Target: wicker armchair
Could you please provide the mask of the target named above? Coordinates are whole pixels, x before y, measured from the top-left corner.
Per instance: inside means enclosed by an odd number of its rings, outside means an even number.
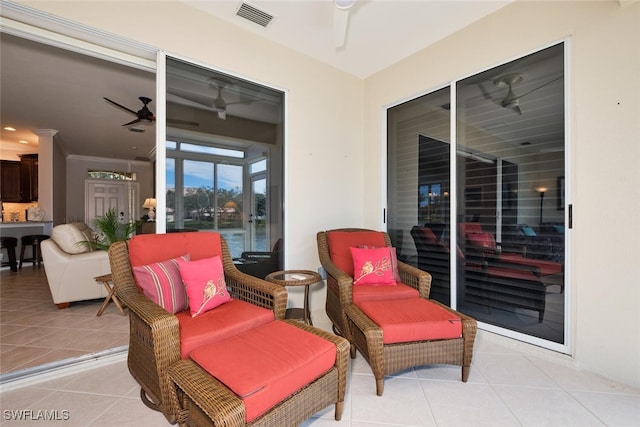
[[[128,366],[131,374],[141,387],[140,397],[148,407],[162,412],[171,423],[176,422],[177,409],[172,404],[171,395],[173,386],[168,375],[169,368],[181,359],[179,322],[176,316],[168,312],[143,295],[138,289],[134,280],[127,242],[117,242],[108,249],[115,291],[119,299],[129,308],[130,326],[130,339],[128,355]],[[243,273],[235,268],[226,243],[221,237],[222,259],[227,287],[232,297],[273,311],[275,319],[284,319],[287,301],[287,291],[282,287]],[[161,239],[165,236],[176,236],[177,234],[163,235],[141,235],[133,238]],[[181,256],[180,248],[175,248],[174,257]],[[154,240],[150,246],[163,244],[161,240]],[[200,253],[206,252],[210,248],[197,247]],[[185,233],[193,235],[205,233]]]
[[[328,239],[328,235],[331,231],[350,232],[368,232],[373,230],[354,228],[339,229],[317,232],[317,238],[318,252],[321,265],[325,269],[327,277],[327,285],[326,312],[333,325],[333,329],[336,334],[344,336],[350,341],[346,310],[353,302],[353,277],[338,268],[331,258]],[[398,268],[403,283],[417,290],[421,298],[428,298],[430,292],[431,280],[430,274],[417,268],[399,261]],[[386,245],[391,247],[391,241],[388,233],[383,233]]]
[[[320,261],[327,273],[327,294],[326,311],[334,325],[334,330],[343,334],[351,343],[351,358],[356,357],[356,349],[360,351],[369,364],[376,380],[376,394],[382,396],[385,376],[411,367],[432,364],[449,364],[462,366],[462,381],[466,382],[469,375],[477,327],[477,320],[456,311],[437,301],[429,299],[431,277],[429,273],[423,271],[399,262],[398,267],[402,282],[418,290],[417,295],[404,298],[395,296],[391,298],[381,299],[372,296],[370,300],[362,300],[360,296],[354,303],[353,277],[340,269],[332,259],[332,255],[344,265],[344,258],[340,259],[340,251],[345,249],[331,248],[331,239],[328,234],[338,231],[343,235],[351,232],[367,239],[366,246],[370,246],[375,239],[367,235],[382,235],[385,246],[391,246],[388,233],[359,229],[341,229],[317,233],[317,238]],[[447,337],[435,334],[431,338],[410,339],[400,342],[389,342],[384,338],[385,322],[380,327],[365,311],[365,306],[371,307],[372,301],[381,311],[400,312],[409,307],[411,312],[421,313],[412,317],[411,323],[405,324],[404,315],[397,316],[390,322],[403,328],[420,323],[423,333],[433,325],[432,310],[443,312],[461,326],[456,335]],[[355,247],[357,239],[342,236],[343,241]],[[389,287],[379,286],[380,292]]]

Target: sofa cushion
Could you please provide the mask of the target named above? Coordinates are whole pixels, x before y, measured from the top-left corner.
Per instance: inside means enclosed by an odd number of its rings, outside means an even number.
[[[365,301],[356,304],[361,311],[383,329],[383,342],[386,344],[430,340],[458,338],[462,336],[462,321],[457,315],[430,301],[420,298],[410,298],[386,301]]]
[[[353,285],[396,285],[393,273],[391,254],[389,247],[384,246],[375,248],[350,248],[353,260],[354,278]]]
[[[336,357],[336,348],[333,343],[282,321],[274,321],[223,341],[197,348],[191,354],[191,358],[206,371],[233,391],[245,403],[245,421],[249,423],[292,394],[328,371],[334,366]]]
[[[327,239],[331,261],[341,270],[353,277],[354,273],[353,259],[349,248],[362,246],[379,247],[386,246],[383,232],[371,231],[355,231],[351,232],[345,231],[329,231],[327,234]]]
[[[229,301],[231,298],[227,290],[225,280],[223,267],[219,256],[190,261],[186,260],[179,260],[177,264],[188,296],[188,304],[192,317],[199,315]]]
[[[184,310],[188,308],[187,295],[182,279],[179,267],[179,261],[186,262],[190,260],[189,253],[179,257],[155,263],[148,264],[133,267],[134,278],[145,296],[171,313],[176,313]]]
[[[51,232],[51,239],[65,252],[69,254],[77,254],[91,252],[92,250],[91,246],[82,242],[95,241],[94,231],[84,223],[69,223],[67,224],[61,224],[54,227]]]
[[[228,302],[199,316],[192,317],[189,309],[176,314],[179,323],[180,333],[180,348],[181,358],[187,358],[190,352],[199,346],[226,339],[274,320],[274,315],[273,311],[252,304],[238,299],[233,299]]]
[[[355,286],[353,287],[352,298],[354,303],[365,301],[381,300],[394,299],[415,298],[419,297],[419,291],[403,283],[397,283],[396,286],[385,286],[365,285]]]

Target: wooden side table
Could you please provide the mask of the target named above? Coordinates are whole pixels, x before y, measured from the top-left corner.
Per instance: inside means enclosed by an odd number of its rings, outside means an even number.
[[[312,325],[309,306],[309,286],[319,282],[322,280],[321,276],[316,272],[309,270],[282,270],[268,274],[264,279],[268,281],[283,286],[304,286],[304,304],[303,308],[290,308],[286,310],[286,318],[301,319],[307,324]]]
[[[97,316],[101,316],[103,312],[106,308],[110,301],[113,301],[122,315],[126,315],[120,302],[115,294],[115,290],[112,281],[112,274],[106,274],[99,276],[93,278],[97,282],[102,283],[108,293],[108,295],[103,302],[97,313]]]

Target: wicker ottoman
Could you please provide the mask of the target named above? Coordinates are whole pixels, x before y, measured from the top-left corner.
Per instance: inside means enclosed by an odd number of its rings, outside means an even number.
[[[286,320],[285,323],[326,339],[336,346],[336,358],[334,366],[328,371],[281,401],[261,415],[247,423],[245,402],[224,384],[192,360],[188,359],[179,361],[169,369],[169,378],[173,385],[171,392],[172,394],[173,406],[177,408],[177,422],[182,426],[242,426],[246,425],[257,426],[273,426],[298,425],[314,414],[328,406],[335,404],[335,419],[341,420],[346,384],[349,343],[343,338],[293,320]],[[259,365],[265,370],[269,366]],[[291,348],[295,348],[295,343],[291,343]],[[255,358],[261,359],[258,353]]]
[[[436,301],[419,298],[408,298],[399,300],[372,301],[349,305],[346,311],[352,341],[350,357],[355,358],[357,348],[363,355],[369,364],[376,380],[376,392],[379,397],[383,394],[385,376],[408,368],[431,364],[448,364],[462,366],[462,381],[466,383],[469,373],[477,327],[475,319],[458,312]]]

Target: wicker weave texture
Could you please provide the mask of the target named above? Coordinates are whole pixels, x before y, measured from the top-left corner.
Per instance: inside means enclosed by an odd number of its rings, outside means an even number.
[[[327,285],[326,312],[334,327],[334,331],[350,340],[347,319],[344,309],[353,303],[353,278],[338,268],[331,259],[328,241],[328,233],[332,231],[353,232],[376,231],[357,228],[344,228],[340,229],[318,232],[316,238],[320,263],[327,273]],[[421,298],[428,298],[431,284],[431,274],[399,261],[398,266],[400,276],[403,282],[417,290]],[[388,233],[384,233],[385,244],[391,247],[391,241]]]
[[[383,329],[365,315],[353,302],[352,297],[353,280],[349,275],[339,269],[331,260],[327,236],[330,231],[317,232],[318,251],[321,264],[327,273],[327,288],[326,311],[334,326],[334,330],[349,339],[352,345],[351,356],[355,357],[355,349],[359,350],[368,362],[376,379],[377,394],[382,396],[384,376],[412,367],[431,364],[448,364],[462,366],[462,381],[467,381],[471,364],[475,339],[477,332],[477,324],[476,320],[434,300],[430,301],[453,313],[462,320],[462,337],[455,339],[423,341],[395,344],[383,344]],[[403,263],[399,261],[398,265],[402,282],[418,290],[420,298],[429,299],[431,277],[429,273]],[[345,228],[331,231],[355,232],[374,231],[354,228]],[[391,246],[390,236],[384,232],[386,245]]]
[[[168,369],[180,359],[180,341],[179,326],[177,318],[141,294],[135,283],[126,242],[117,242],[109,248],[109,256],[115,291],[119,299],[129,308],[130,326],[130,341],[128,355],[128,366],[131,374],[141,387],[141,396],[146,405],[162,412],[171,423],[176,421],[176,409],[171,402],[171,384],[168,377]],[[234,265],[225,240],[221,239],[225,280],[232,297],[272,310],[276,319],[284,319],[287,301],[287,291],[282,287],[240,272]]]
[[[173,385],[171,393],[172,399],[177,409],[177,421],[182,426],[198,427],[203,426],[245,426],[244,404],[236,395],[190,360],[182,360],[173,365],[168,372]],[[345,339],[295,320],[287,320],[291,325],[315,334],[336,344],[337,355],[334,367],[311,383],[296,392],[248,425],[253,426],[269,426],[274,427],[298,425],[315,413],[334,403],[336,421],[341,419],[345,397],[349,344]]]

